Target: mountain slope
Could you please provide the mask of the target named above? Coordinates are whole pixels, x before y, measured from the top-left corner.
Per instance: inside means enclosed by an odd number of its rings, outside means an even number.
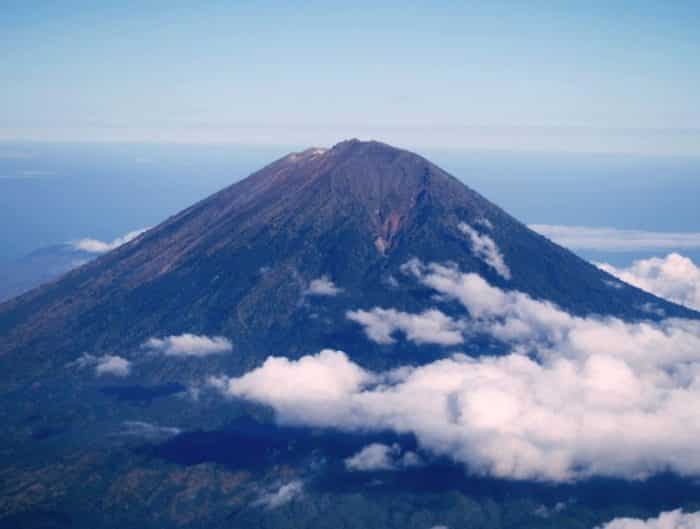
[[[356,432],[310,423],[304,427],[286,424],[274,406],[221,392],[229,377],[260,371],[260,365],[270,355],[315,355],[323,348],[340,348],[358,365],[386,375],[386,383],[361,388],[366,395],[399,390],[390,379],[441,366],[459,378],[458,350],[472,355],[503,354],[514,346],[467,330],[468,307],[450,299],[448,290],[431,289],[406,272],[406,264],[450,262],[502,289],[553,301],[573,314],[615,315],[626,319],[660,319],[663,316],[697,317],[697,314],[614,280],[614,278],[530,230],[459,181],[419,156],[376,142],[345,141],[329,150],[314,149],[292,154],[181,212],[128,243],[64,275],[61,279],[0,305],[0,527],[458,527],[465,523],[481,528],[576,526],[589,529],[613,517],[697,505],[700,485],[691,477],[663,475],[645,481],[591,480],[579,484],[513,481],[481,475],[452,456],[458,453],[478,454],[480,448],[520,446],[528,436],[556,429],[560,409],[571,403],[550,389],[560,385],[578,402],[576,377],[535,379],[536,385],[522,384],[522,379],[506,377],[499,387],[521,387],[517,400],[528,406],[531,387],[543,387],[557,413],[542,422],[541,405],[533,406],[538,425],[524,434],[508,422],[507,428],[518,441],[495,445],[485,436],[465,451],[454,436],[456,424],[468,434],[452,405],[462,398],[442,376],[421,387],[420,399],[369,399],[380,404],[382,419],[392,414],[391,400],[401,407],[402,428],[371,429],[371,423]],[[391,344],[371,339],[347,312],[382,307],[420,316],[426,309],[464,325],[458,339],[421,343],[405,338]],[[318,399],[318,388],[333,387],[335,375],[344,380],[343,363],[319,373],[308,356],[297,363],[280,359],[262,366],[283,366],[282,377],[263,387]],[[440,416],[449,419],[449,440],[444,451],[431,450],[410,423],[428,415],[431,435],[440,433]],[[610,392],[604,383],[636,388],[634,377],[603,377],[590,391],[611,393],[615,406],[629,405],[629,392]],[[385,450],[386,461],[379,468],[357,471],[347,465],[367,451]],[[486,365],[513,362],[530,366],[526,374],[544,369],[522,355],[473,360]],[[640,355],[671,350],[664,326],[653,329],[667,339],[648,342]],[[494,410],[498,416],[499,399],[484,398],[485,416]],[[305,401],[296,395],[288,408],[300,413]],[[583,432],[574,428],[575,445],[586,448]],[[541,317],[556,320],[563,315],[552,309]],[[556,445],[545,442],[545,464]],[[582,423],[596,425],[593,415],[584,412]],[[299,364],[312,367],[311,376],[295,369]],[[634,436],[620,436],[623,452]],[[320,390],[322,408],[334,409]],[[471,377],[465,391],[480,390]],[[343,354],[327,350],[323,356],[336,359]],[[416,402],[433,400],[422,412]],[[648,434],[638,437],[645,446],[651,443]],[[604,327],[608,320],[586,319]],[[677,460],[678,446],[669,449]]]
[[[574,314],[596,314],[635,318],[657,318],[647,307],[669,316],[690,316],[694,313],[623,284],[531,230],[439,168],[415,154],[380,143],[349,140],[328,150],[312,149],[287,156],[185,210],[127,244],[45,286],[0,306],[0,355],[21,357],[15,364],[34,373],[71,360],[80,352],[132,352],[150,337],[186,333],[228,336],[235,344],[235,354],[226,360],[233,369],[251,365],[271,353],[295,355],[325,347],[354,347],[378,364],[374,349],[343,316],[347,309],[387,305],[405,311],[419,306],[427,294],[410,286],[390,287],[401,277],[400,268],[412,256],[428,261],[455,261],[464,272],[474,271],[495,285],[552,301]],[[501,254],[508,274],[500,273],[476,251],[470,237],[493,240],[495,251]],[[343,294],[322,299],[306,295],[311,280],[324,276],[333,280]]]

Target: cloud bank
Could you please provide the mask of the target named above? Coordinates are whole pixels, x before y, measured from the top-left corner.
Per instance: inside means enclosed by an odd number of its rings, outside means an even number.
[[[645,520],[633,518],[617,518],[595,529],[700,529],[700,512],[690,513],[685,513],[679,509],[672,511],[661,513],[658,517]]]
[[[511,279],[511,274],[510,270],[506,264],[502,254],[493,239],[487,235],[481,234],[466,223],[460,223],[457,228],[470,238],[473,253],[479,258],[496,271],[499,275],[505,279]]]
[[[624,230],[612,228],[596,228],[577,226],[570,226],[539,224],[533,224],[528,227],[563,246],[572,249],[579,249],[617,251],[659,250],[700,248],[700,232],[654,232],[639,230]]]
[[[597,264],[600,268],[623,281],[660,297],[696,310],[700,310],[700,269],[690,259],[676,253],[672,253],[663,258],[657,257],[635,261],[629,268],[618,268],[607,263]]]
[[[462,274],[456,267],[413,260],[403,270],[442,296],[459,301],[472,318],[463,320],[463,334],[485,333],[512,346],[512,352],[506,356],[473,358],[458,354],[423,366],[408,366],[385,372],[371,372],[354,363],[341,351],[325,350],[295,361],[270,356],[260,367],[240,377],[212,379],[211,383],[228,396],[247,399],[271,406],[280,422],[348,430],[391,430],[415,435],[422,449],[464,463],[471,472],[505,478],[568,482],[596,475],[640,479],[667,469],[688,476],[700,476],[700,453],[697,449],[700,427],[696,410],[700,408],[700,322],[687,320],[628,323],[614,318],[574,317],[548,302],[535,300],[520,292],[497,289],[475,274]]]
[[[148,228],[132,231],[123,236],[116,239],[110,242],[106,242],[90,238],[85,238],[72,242],[74,248],[90,253],[102,254],[112,250],[120,246],[129,242],[148,230]]]
[[[144,343],[143,347],[151,351],[161,353],[167,356],[188,357],[201,357],[214,354],[226,353],[232,351],[232,344],[227,338],[219,336],[209,337],[205,335],[197,335],[187,333],[179,335],[173,335],[162,338],[151,338]]]

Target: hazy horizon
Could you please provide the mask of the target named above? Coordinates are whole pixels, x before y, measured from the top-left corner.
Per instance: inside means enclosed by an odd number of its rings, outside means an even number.
[[[695,102],[700,70],[692,67],[700,53],[700,11],[693,2],[549,2],[517,10],[509,2],[477,3],[450,6],[445,2],[403,4],[398,2],[341,4],[314,2],[189,6],[158,2],[140,5],[72,1],[59,4],[8,2],[1,20],[4,94],[0,109],[0,139],[122,141],[228,142],[261,145],[328,145],[347,137],[374,138],[410,148],[462,148],[584,152],[616,152],[696,156],[700,148],[700,110]]]

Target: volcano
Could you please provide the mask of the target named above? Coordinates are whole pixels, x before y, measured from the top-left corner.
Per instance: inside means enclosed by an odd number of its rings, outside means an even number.
[[[234,353],[223,360],[230,369],[249,367],[270,354],[294,356],[323,347],[345,348],[377,367],[418,358],[413,351],[392,351],[389,359],[376,344],[368,343],[344,315],[348,308],[387,306],[410,311],[424,304],[426,293],[402,282],[401,268],[410,258],[455,263],[462,271],[477,273],[496,286],[550,301],[576,315],[598,314],[637,320],[665,316],[693,317],[694,313],[625,284],[531,230],[454,177],[419,155],[378,142],[352,139],[328,149],[313,148],[284,157],[185,210],[119,248],[65,275],[59,280],[0,305],[0,353],[8,370],[2,385],[14,388],[74,359],[76,352],[136,351],[149,337],[187,333],[226,336],[234,345]],[[334,295],[319,296],[309,286],[326,281]]]
[[[431,288],[415,279],[437,264],[445,277],[458,271],[483,285],[470,295],[514,293],[512,311],[533,309],[568,326],[610,326],[628,333],[623,341],[655,334],[647,353],[657,355],[653,345],[688,336],[699,314],[627,285],[533,231],[451,175],[416,154],[378,142],[349,140],[328,149],[313,148],[286,156],[183,211],[127,243],[45,285],[0,305],[0,417],[5,431],[0,439],[0,527],[209,527],[417,527],[462,526],[466,519],[472,527],[553,527],[584,519],[591,528],[611,515],[649,514],[700,498],[698,481],[663,475],[648,481],[598,480],[575,485],[505,481],[466,473],[463,465],[480,446],[467,445],[455,459],[455,424],[461,420],[458,393],[427,414],[430,426],[444,415],[450,435],[440,450],[425,450],[426,439],[404,425],[415,420],[416,403],[400,410],[401,421],[390,430],[340,431],[332,423],[288,424],[273,419],[263,397],[254,402],[223,391],[225,376],[272,375],[275,383],[260,384],[273,395],[294,395],[283,411],[294,418],[305,397],[328,391],[328,381],[376,380],[366,373],[383,371],[386,383],[424,367],[452,365],[461,370],[476,366],[474,357],[497,362],[512,349],[495,334],[467,332],[478,298],[455,303],[454,282]],[[357,322],[379,314],[411,323],[412,339],[394,340],[382,320],[363,328]],[[604,378],[599,384],[627,381],[615,409],[622,409],[636,381],[627,367],[623,378]],[[538,373],[543,369],[521,355],[516,374]],[[427,320],[443,322],[438,339],[425,340]],[[506,333],[522,332],[528,321],[510,318],[518,327],[498,327]],[[520,447],[531,429],[500,447]],[[378,386],[373,390],[391,396],[396,387]],[[508,314],[495,312],[492,323],[497,327]],[[381,403],[380,426],[388,414],[382,400],[364,401]],[[680,322],[673,332],[655,323]],[[485,417],[494,394],[486,388]],[[442,381],[433,386],[429,400],[442,391]],[[298,366],[312,369],[304,380]]]

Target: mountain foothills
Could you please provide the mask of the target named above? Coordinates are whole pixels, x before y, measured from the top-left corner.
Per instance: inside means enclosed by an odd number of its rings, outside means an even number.
[[[328,149],[313,148],[286,156],[58,279],[0,305],[1,417],[6,428],[0,444],[0,527],[556,527],[592,528],[618,516],[657,516],[660,510],[700,507],[699,461],[670,458],[662,439],[652,448],[633,430],[642,412],[659,409],[659,431],[692,433],[674,403],[693,375],[673,373],[672,361],[694,367],[700,343],[696,312],[655,297],[620,281],[535,232],[421,156],[377,142],[349,140]],[[641,449],[638,458],[615,444],[606,454],[595,447],[628,433],[628,449]]]

